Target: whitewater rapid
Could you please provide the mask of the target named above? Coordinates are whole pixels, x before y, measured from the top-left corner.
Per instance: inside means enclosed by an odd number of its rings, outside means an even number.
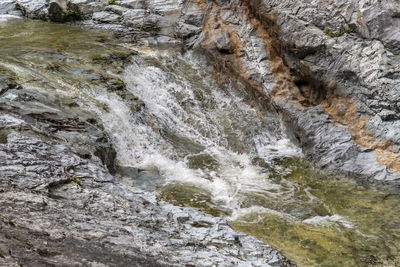
[[[210,193],[212,201],[227,210],[233,215],[240,211],[244,197],[248,194],[268,195],[279,198],[281,192],[289,193],[287,189],[270,181],[268,168],[276,168],[283,172],[286,171],[273,163],[276,158],[301,156],[301,150],[288,139],[284,128],[275,115],[246,103],[245,97],[228,83],[222,87],[213,79],[212,70],[200,56],[192,53],[181,54],[168,50],[143,50],[140,57],[133,58],[134,63],[127,68],[124,79],[128,89],[144,103],[144,107],[138,112],[134,113],[117,97],[101,96],[97,97],[111,108],[111,113],[103,115],[104,124],[111,135],[117,148],[119,164],[136,168],[150,173],[158,178],[160,188],[173,182],[199,187]]]

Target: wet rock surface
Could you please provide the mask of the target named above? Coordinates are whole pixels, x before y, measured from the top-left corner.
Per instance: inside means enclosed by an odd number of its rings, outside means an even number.
[[[53,141],[46,141],[37,136],[30,136],[25,133],[12,132],[7,135],[7,143],[1,142],[1,206],[2,212],[0,220],[2,231],[0,238],[0,251],[4,257],[0,259],[2,265],[16,264],[41,266],[46,265],[82,265],[104,264],[108,266],[179,266],[183,264],[192,264],[198,266],[209,266],[217,263],[224,266],[233,266],[243,264],[251,266],[284,266],[288,265],[279,253],[268,246],[255,239],[230,229],[226,222],[190,209],[178,208],[156,199],[152,194],[128,187],[118,182],[96,161],[82,158],[75,154],[66,146]],[[28,127],[21,119],[9,115],[1,114],[2,128],[18,127]]]
[[[398,5],[393,1],[235,1],[134,1],[130,0],[112,1],[79,0],[67,1],[51,1],[9,0],[0,2],[0,22],[20,19],[24,17],[62,22],[73,22],[88,28],[103,29],[114,32],[118,36],[144,44],[171,45],[197,49],[206,53],[216,69],[235,77],[257,96],[260,101],[278,112],[307,157],[328,171],[350,175],[365,184],[376,184],[400,193],[400,136],[398,130],[400,122],[398,97],[400,85],[399,60],[400,42]],[[279,253],[259,241],[231,230],[223,220],[210,217],[189,209],[177,208],[156,199],[152,194],[126,187],[110,175],[118,168],[112,164],[115,153],[108,139],[94,118],[77,119],[76,114],[51,109],[33,112],[38,99],[19,87],[10,76],[0,80],[0,125],[0,175],[2,187],[2,226],[0,260],[7,264],[34,262],[38,264],[106,264],[119,266],[129,262],[138,262],[138,266],[177,265],[184,263],[200,266],[220,263],[229,266],[242,263],[257,266],[279,266],[288,264]],[[138,111],[144,106],[131,94],[125,90],[116,77],[98,77],[121,98],[131,103],[131,111]],[[56,249],[43,248],[44,242],[65,248],[65,254]],[[16,101],[5,98],[6,93],[18,92]]]
[[[115,154],[102,129],[91,123],[82,121],[84,117],[73,117],[73,112],[66,109],[57,112],[48,98],[39,99],[38,95],[30,96],[23,92],[30,91],[13,84],[7,94],[17,94],[21,100],[10,102],[7,98],[1,97],[0,126],[0,183],[1,211],[0,220],[2,231],[0,235],[0,264],[9,266],[17,264],[41,266],[52,265],[95,265],[103,264],[107,266],[179,266],[183,264],[199,266],[210,266],[217,263],[222,266],[287,266],[291,265],[277,251],[256,239],[232,230],[224,220],[209,216],[194,210],[176,207],[159,200],[152,193],[144,192],[121,183],[110,174],[111,170],[102,159],[103,156],[113,163]],[[36,113],[29,112],[37,108]]]
[[[73,53],[78,47],[70,47],[68,42],[59,40],[53,44],[59,53],[33,48],[24,48],[23,56],[31,57],[32,61],[24,61],[18,56],[5,56],[0,71],[0,192],[1,204],[0,265],[69,266],[182,266],[211,266],[217,264],[221,266],[293,266],[279,252],[259,240],[239,232],[233,231],[224,219],[213,217],[192,209],[176,207],[156,198],[154,193],[145,192],[121,182],[113,174],[122,171],[115,164],[116,152],[102,122],[95,111],[99,109],[107,112],[107,107],[97,102],[96,108],[88,109],[91,90],[99,92],[107,92],[130,105],[133,112],[139,110],[144,106],[125,86],[119,75],[135,53],[125,53],[123,48],[108,54],[101,54],[99,49],[95,56],[90,55],[90,48],[79,60]],[[86,87],[86,96],[74,97],[74,88],[67,83],[63,83],[63,79],[73,79]],[[87,69],[85,62],[95,63],[97,68]],[[95,44],[103,45],[102,39]],[[3,47],[3,53],[9,48]],[[36,70],[24,72],[30,68]],[[31,39],[32,44],[38,40]]]
[[[375,184],[399,192],[399,148],[400,137],[395,130],[399,122],[396,97],[399,93],[398,64],[398,35],[396,9],[390,1],[370,1],[366,2],[352,1],[315,2],[305,1],[234,1],[209,3],[211,2],[192,3],[205,13],[203,30],[196,40],[190,39],[185,40],[187,45],[193,45],[206,51],[217,67],[248,82],[248,90],[253,90],[260,100],[272,105],[282,116],[293,136],[293,140],[297,140],[307,157],[326,170],[351,176],[366,184]],[[230,34],[231,54],[226,52],[226,38],[221,38],[221,30]]]
[[[259,13],[255,11],[258,5],[254,4],[254,14],[260,16],[263,22],[263,16],[276,15],[276,25],[279,29],[279,38],[282,48],[283,58],[291,73],[298,77],[295,83],[304,82],[310,85],[309,94],[299,91],[306,98],[319,95],[319,101],[310,101],[309,105],[316,107],[306,107],[309,120],[301,116],[294,124],[294,128],[306,130],[300,135],[306,138],[301,142],[312,150],[306,149],[308,155],[320,157],[320,164],[328,168],[339,168],[348,173],[356,176],[360,174],[371,181],[393,181],[393,187],[398,191],[399,172],[398,167],[398,147],[400,139],[391,129],[397,128],[396,107],[395,99],[399,92],[399,80],[393,76],[388,77],[386,73],[397,73],[399,69],[395,62],[399,59],[394,45],[396,37],[392,33],[390,41],[385,35],[393,31],[393,25],[397,25],[397,19],[390,15],[394,13],[390,1],[379,2],[335,1],[329,4],[324,2],[299,4],[299,3],[289,2],[276,6],[271,3],[259,3],[269,12]],[[322,126],[319,134],[314,134],[315,124]],[[386,14],[387,21],[377,21],[382,13]],[[321,111],[329,117],[317,115]],[[347,127],[346,131],[340,130],[342,125]],[[329,11],[335,9],[334,13]]]

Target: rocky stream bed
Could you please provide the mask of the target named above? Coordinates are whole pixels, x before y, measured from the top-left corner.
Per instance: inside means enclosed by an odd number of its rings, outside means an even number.
[[[0,266],[398,266],[400,262],[400,154],[400,106],[397,100],[400,96],[400,5],[394,1],[252,1],[70,0],[0,0]]]

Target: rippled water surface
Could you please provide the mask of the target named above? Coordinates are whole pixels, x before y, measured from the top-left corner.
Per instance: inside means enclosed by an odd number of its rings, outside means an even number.
[[[177,205],[196,207],[213,215],[226,217],[234,228],[255,236],[278,249],[300,266],[400,266],[400,197],[387,192],[363,188],[344,178],[323,175],[302,159],[301,151],[288,139],[277,114],[255,101],[244,85],[230,77],[216,74],[203,57],[195,53],[145,47],[136,47],[132,44],[119,44],[109,34],[84,31],[68,26],[38,22],[20,22],[0,25],[0,74],[13,77],[33,96],[41,96],[61,108],[76,109],[77,117],[87,113],[95,114],[112,138],[118,153],[119,175],[124,181],[147,190],[157,191],[160,197]],[[10,93],[1,97],[18,97]]]

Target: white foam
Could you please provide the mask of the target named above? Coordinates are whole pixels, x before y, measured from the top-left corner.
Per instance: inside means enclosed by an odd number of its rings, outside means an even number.
[[[246,223],[258,223],[265,218],[265,215],[271,215],[283,218],[290,221],[294,222],[298,221],[296,218],[289,214],[264,207],[260,206],[254,206],[247,208],[243,208],[235,210],[233,214],[229,217],[229,220],[234,221],[242,221],[244,218]],[[251,215],[253,216],[257,214],[259,215],[251,220],[253,221],[248,221],[246,217],[246,216]]]
[[[244,99],[231,90],[225,91],[213,82],[207,70],[197,58],[191,54],[171,56],[171,51],[142,50],[143,56],[150,61],[159,62],[166,67],[158,67],[136,58],[135,63],[126,70],[125,81],[130,91],[145,103],[145,108],[140,112],[132,114],[124,102],[116,96],[107,95],[97,96],[98,100],[107,104],[111,112],[102,116],[106,129],[113,137],[118,153],[118,159],[121,164],[157,172],[165,183],[180,183],[198,186],[210,192],[212,200],[220,206],[233,211],[240,208],[240,197],[246,193],[273,194],[271,190],[280,191],[282,186],[270,183],[268,172],[252,163],[253,159],[258,157],[268,161],[281,155],[298,155],[298,150],[282,133],[282,129],[278,127],[274,130],[268,123],[261,121],[257,110],[245,103]],[[220,165],[215,169],[190,169],[187,156],[200,154],[208,155]],[[179,64],[186,64],[185,73],[171,71]]]
[[[303,224],[304,223],[315,225],[326,226],[331,226],[337,224],[339,224],[347,228],[352,228],[354,227],[352,223],[348,221],[343,217],[339,215],[335,214],[336,215],[328,216],[315,216],[305,220],[303,220]]]
[[[18,20],[22,20],[23,18],[19,16],[4,14],[0,14],[0,23],[5,23],[14,21]]]

